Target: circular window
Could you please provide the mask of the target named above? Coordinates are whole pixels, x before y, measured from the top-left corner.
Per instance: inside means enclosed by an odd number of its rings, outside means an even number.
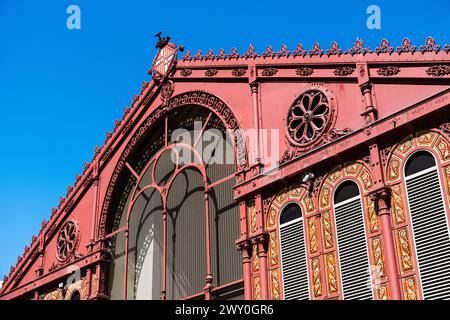
[[[287,132],[289,139],[293,144],[301,147],[309,145],[317,140],[326,130],[329,126],[331,119],[331,108],[326,94],[320,90],[311,89],[305,92],[297,99],[289,110],[287,118]]]
[[[57,245],[57,256],[59,260],[64,261],[66,260],[73,254],[77,247],[79,238],[78,235],[78,228],[74,221],[68,221],[62,228],[58,236]]]

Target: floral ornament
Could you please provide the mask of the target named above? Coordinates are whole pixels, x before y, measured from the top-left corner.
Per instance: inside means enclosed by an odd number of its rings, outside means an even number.
[[[313,142],[324,133],[330,122],[331,118],[330,113],[331,115],[328,99],[322,91],[316,90],[309,90],[301,95],[290,109],[288,114],[287,121],[288,136],[292,143],[298,146],[307,146]]]
[[[62,228],[58,236],[57,243],[57,256],[59,260],[64,261],[71,257],[77,248],[79,240],[78,229],[77,225],[72,221],[68,221]]]

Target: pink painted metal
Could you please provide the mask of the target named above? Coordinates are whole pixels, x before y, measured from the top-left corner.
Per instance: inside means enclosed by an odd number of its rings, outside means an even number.
[[[107,274],[108,252],[105,241],[123,231],[128,236],[129,209],[125,227],[111,233],[107,228],[112,199],[117,192],[118,180],[125,165],[136,178],[140,177],[128,163],[138,144],[154,125],[164,125],[167,133],[167,111],[193,104],[206,108],[218,116],[228,129],[256,129],[256,142],[248,141],[239,136],[233,137],[237,166],[234,199],[240,203],[241,235],[236,244],[242,254],[244,298],[252,298],[251,242],[257,243],[260,262],[261,298],[270,298],[271,283],[267,276],[267,237],[264,223],[265,211],[262,200],[287,183],[300,180],[306,172],[316,172],[351,155],[352,160],[362,160],[361,153],[368,153],[372,164],[378,163],[370,169],[379,190],[386,184],[378,150],[382,144],[395,144],[400,136],[417,131],[416,127],[424,127],[437,119],[445,120],[450,112],[450,45],[439,46],[431,37],[418,49],[407,38],[395,49],[385,39],[374,52],[364,47],[364,42],[359,38],[350,50],[341,50],[336,42],[325,52],[318,43],[310,50],[305,50],[300,43],[292,52],[284,45],[279,51],[269,48],[260,56],[252,45],[242,56],[234,48],[228,55],[221,49],[217,55],[212,53],[191,55],[188,50],[182,59],[176,58],[180,48],[160,37],[160,50],[151,69],[153,81],[143,84],[139,95],[135,96],[130,107],[125,108],[122,119],[116,121],[114,131],[106,135],[104,146],[96,148],[92,162],[87,165],[51,214],[50,220],[45,223],[5,278],[0,293],[0,299],[41,298],[48,288],[67,277],[66,268],[75,264],[85,272],[88,281],[95,281],[95,286],[88,295],[89,299],[108,299],[104,285]],[[312,89],[329,93],[336,119],[320,143],[300,148],[284,133],[291,106],[302,93]],[[382,227],[383,245],[389,281],[389,299],[404,299],[398,271],[398,260],[388,206],[381,206],[379,214]],[[76,220],[80,227],[80,244],[77,251],[64,265],[56,257],[56,235],[68,219]],[[279,130],[279,160],[276,169],[266,153],[268,142],[258,129]],[[257,199],[258,233],[248,234],[246,202]],[[199,294],[211,299],[217,288],[212,288],[211,255],[207,247],[208,272],[205,276],[205,291]],[[166,280],[167,242],[164,241],[161,299],[166,299]],[[210,188],[233,177],[208,184],[204,165],[190,165],[201,172],[204,178],[205,202]],[[321,265],[321,277],[323,285],[327,280],[323,259]],[[161,193],[165,207],[165,194],[161,186],[150,185]],[[163,215],[165,239],[167,234],[166,210]],[[324,296],[330,299],[327,289],[324,285]],[[210,219],[206,205],[205,219]],[[165,146],[170,149],[166,134]],[[369,150],[375,144],[377,151]],[[142,191],[133,190],[135,196]],[[125,288],[122,296],[128,297]],[[314,200],[319,205],[318,194]],[[238,144],[239,139],[247,143]],[[125,272],[124,289],[127,281]]]

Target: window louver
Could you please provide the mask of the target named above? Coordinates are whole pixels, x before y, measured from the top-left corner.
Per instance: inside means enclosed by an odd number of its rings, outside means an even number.
[[[337,204],[335,204],[335,215],[339,256],[344,299],[352,299],[365,300],[373,298],[370,279],[369,266],[363,216],[361,200],[360,195]]]
[[[287,300],[295,300],[293,299],[304,300],[309,299],[309,289],[307,268],[304,236],[303,219],[298,219],[280,226],[281,259],[282,261],[282,270],[284,289],[284,298]]]
[[[424,299],[450,299],[450,241],[446,214],[442,196],[437,168],[433,167],[407,177],[405,179],[415,242]]]

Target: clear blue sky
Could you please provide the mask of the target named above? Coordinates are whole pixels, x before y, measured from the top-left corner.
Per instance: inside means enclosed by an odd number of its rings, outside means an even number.
[[[171,36],[174,42],[194,52],[199,48],[204,52],[211,47],[216,53],[221,46],[228,52],[235,45],[240,53],[245,51],[250,43],[255,44],[257,51],[262,52],[268,43],[276,50],[285,42],[291,50],[300,41],[308,50],[316,40],[326,50],[334,39],[345,49],[351,47],[357,36],[364,38],[367,46],[374,49],[385,36],[395,46],[399,46],[403,37],[409,37],[415,45],[420,46],[428,35],[434,36],[438,44],[450,43],[450,29],[449,24],[450,0],[422,1],[287,1],[133,1],[77,0],[50,0],[42,1],[0,0],[0,204],[0,280],[38,231],[42,220],[49,218],[52,207],[57,206],[59,197],[65,194],[68,185],[73,183],[76,174],[82,171],[83,163],[91,160],[95,146],[103,143],[106,132],[112,129],[115,119],[121,117],[124,106],[129,105],[133,94],[139,92],[142,81],[150,79],[146,73],[156,52],[154,33],[160,31]],[[66,26],[66,9],[71,3],[81,7],[81,30],[68,30]],[[381,30],[369,30],[366,26],[366,9],[371,3],[381,7]]]

